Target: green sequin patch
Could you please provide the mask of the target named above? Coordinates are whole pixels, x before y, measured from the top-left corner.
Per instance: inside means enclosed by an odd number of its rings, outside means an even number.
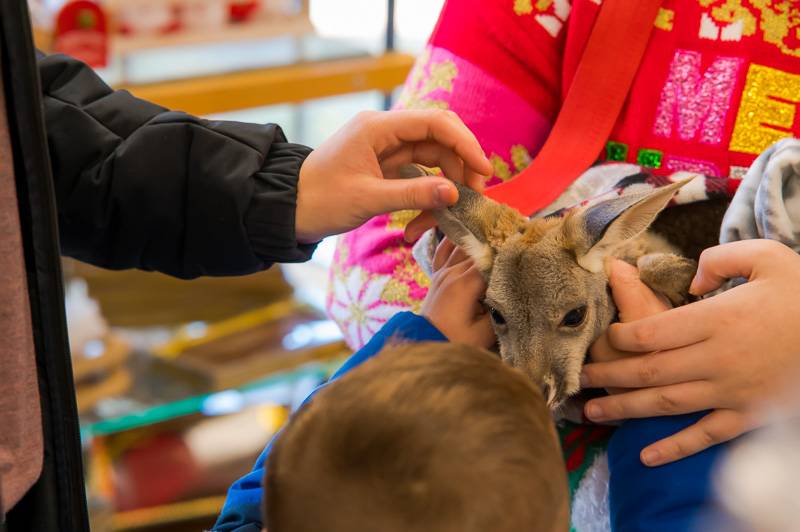
[[[637,163],[643,167],[656,168],[660,168],[662,163],[663,155],[661,151],[653,149],[639,149],[637,156]]]
[[[613,141],[608,141],[606,147],[606,159],[609,161],[620,161],[624,162],[627,158],[628,153],[629,149],[627,144],[622,143]]]

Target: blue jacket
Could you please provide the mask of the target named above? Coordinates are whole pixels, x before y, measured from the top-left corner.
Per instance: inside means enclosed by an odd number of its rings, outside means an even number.
[[[673,434],[691,425],[709,412],[684,415],[628,420],[621,425],[611,437],[608,448],[610,507],[612,530],[616,532],[675,532],[704,530],[700,522],[709,517],[713,504],[713,497],[711,481],[713,467],[728,445],[719,445],[674,463],[652,468],[643,465],[639,458],[641,450],[648,445]]]
[[[693,524],[710,503],[710,488],[711,468],[722,447],[716,447],[673,464],[652,468],[644,467],[639,460],[639,452],[648,444],[688,426],[703,414],[690,415],[626,421],[613,435],[609,444],[610,494],[612,529],[616,532],[676,532],[693,530]],[[262,483],[265,460],[271,448],[271,441],[259,457],[252,471],[234,483],[229,490],[226,502],[213,530],[217,532],[262,532],[261,504],[263,493]],[[402,312],[395,316],[359,351],[350,357],[332,377],[330,383],[379,352],[389,337],[413,341],[447,341],[446,337],[424,318],[409,312]],[[310,400],[326,383],[310,394],[306,401]]]

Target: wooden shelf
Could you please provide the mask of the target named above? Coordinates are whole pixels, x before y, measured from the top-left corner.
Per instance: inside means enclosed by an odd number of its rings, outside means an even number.
[[[116,531],[126,531],[161,525],[168,525],[206,517],[214,517],[220,512],[225,500],[225,496],[210,497],[160,506],[140,509],[117,513],[112,518],[112,528]]]
[[[277,67],[151,84],[120,86],[136,96],[173,109],[201,115],[244,109],[282,103],[295,103],[312,99],[370,90],[378,90],[388,92],[403,83],[414,61],[413,56],[401,53],[390,53],[379,56],[304,63],[283,67]]]
[[[313,26],[306,16],[288,17],[263,15],[258,19],[236,24],[229,24],[224,27],[210,31],[188,31],[172,34],[148,36],[136,36],[116,35],[111,38],[111,53],[116,56],[129,54],[149,49],[232,42],[290,36],[304,35],[313,31]]]
[[[388,53],[380,56],[361,56],[346,58],[303,62],[285,66],[275,66],[168,81],[140,84],[122,83],[114,88],[130,90],[136,96],[175,110],[181,110],[191,114],[204,115],[284,103],[299,103],[306,100],[372,90],[389,92],[403,83],[414,62],[414,56],[401,53]],[[252,20],[211,31],[188,31],[167,35],[139,36],[113,35],[110,39],[111,54],[118,59],[140,51],[164,48],[269,39],[280,37],[301,37],[314,31],[308,15],[308,3],[304,0],[297,15],[291,16],[265,13]],[[113,27],[113,13],[123,2],[162,3],[170,0],[106,0],[106,7],[110,11]],[[47,31],[39,29],[36,33],[37,46],[45,50],[49,48],[51,37]]]
[[[177,2],[170,0],[104,0],[103,5],[110,25],[109,46],[111,55],[118,57],[137,52],[151,49],[234,42],[240,41],[266,39],[289,36],[297,36],[311,33],[314,29],[310,20],[308,0],[302,0],[296,13],[286,14],[262,10],[249,20],[241,22],[227,22],[219,28],[199,29],[188,29],[162,35],[125,35],[117,32],[118,21],[115,15],[122,7],[137,3],[142,6],[172,4]],[[50,51],[52,43],[52,28],[34,28],[34,38],[38,48],[46,52]]]

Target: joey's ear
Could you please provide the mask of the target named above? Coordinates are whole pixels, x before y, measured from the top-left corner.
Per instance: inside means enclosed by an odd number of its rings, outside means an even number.
[[[521,231],[529,221],[514,209],[496,202],[469,188],[458,183],[454,183],[459,193],[459,200],[451,207],[432,210],[433,214],[442,233],[470,256],[475,262],[483,274],[488,276],[497,250],[513,234]],[[410,178],[428,175],[429,171],[425,167],[415,164],[408,164],[399,169],[399,177]]]
[[[406,164],[398,168],[398,177],[404,179],[426,176],[427,175],[431,175],[427,168],[417,164],[412,163],[410,164]]]
[[[433,214],[442,232],[452,241],[467,252],[485,275],[489,274],[497,251],[512,234],[521,232],[529,221],[513,208],[500,204],[465,186],[455,183],[459,193],[459,200],[451,207],[433,210]]]
[[[576,252],[578,265],[591,272],[602,272],[604,259],[612,253],[615,248],[624,242],[637,236],[647,229],[657,216],[667,205],[677,191],[693,179],[693,177],[648,192],[625,195],[601,202],[578,213],[567,221],[565,230]]]

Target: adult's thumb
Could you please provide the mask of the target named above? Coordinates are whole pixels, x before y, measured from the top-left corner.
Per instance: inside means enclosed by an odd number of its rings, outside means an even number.
[[[401,210],[427,210],[444,207],[454,204],[458,199],[458,193],[453,183],[443,177],[425,176],[411,179],[393,180],[386,179],[375,182],[365,200],[367,209],[374,215]]]

